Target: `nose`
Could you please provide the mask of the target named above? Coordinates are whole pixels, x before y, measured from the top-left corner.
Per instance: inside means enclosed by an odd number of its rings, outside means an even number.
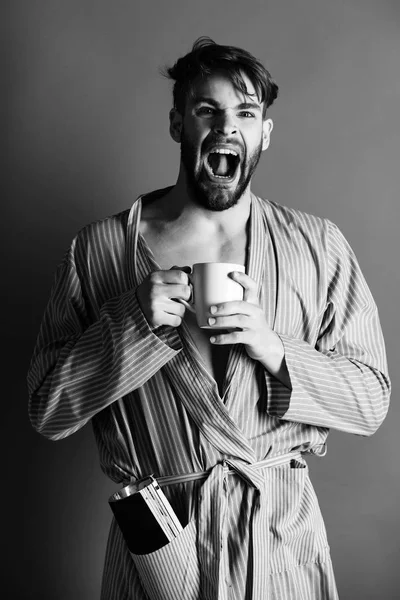
[[[237,125],[234,117],[231,113],[222,111],[216,115],[214,122],[214,128],[213,126],[214,131],[220,135],[228,136],[237,133]]]

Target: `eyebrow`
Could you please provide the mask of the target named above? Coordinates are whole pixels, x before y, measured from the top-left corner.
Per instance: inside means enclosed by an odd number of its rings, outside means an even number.
[[[219,102],[212,98],[208,97],[194,97],[194,104],[196,105],[202,103],[206,103],[211,105],[216,108],[220,108]],[[237,105],[235,108],[239,110],[251,109],[261,111],[262,107],[258,104],[253,102],[245,102]]]

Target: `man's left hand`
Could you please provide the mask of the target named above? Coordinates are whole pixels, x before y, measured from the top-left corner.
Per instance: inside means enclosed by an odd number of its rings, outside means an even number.
[[[286,386],[290,388],[290,380],[284,358],[284,348],[281,340],[268,324],[264,313],[258,302],[258,284],[246,274],[238,272],[231,272],[230,277],[244,288],[244,300],[226,302],[209,308],[212,315],[208,323],[215,329],[230,329],[234,331],[212,335],[210,342],[214,345],[243,344],[248,354],[251,358],[260,362],[266,369]]]

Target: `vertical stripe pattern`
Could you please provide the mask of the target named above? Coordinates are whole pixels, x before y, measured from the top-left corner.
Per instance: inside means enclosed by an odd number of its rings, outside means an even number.
[[[160,477],[210,470],[207,481],[188,481],[163,488],[184,526],[182,534],[167,546],[149,555],[132,558],[114,521],[111,527],[104,567],[102,600],[118,600],[173,597],[177,600],[289,600],[336,599],[337,595],[324,524],[304,460],[270,467],[255,475],[253,464],[294,451],[324,455],[330,427],[361,435],[372,435],[387,414],[390,387],[384,346],[377,310],[351,248],[334,223],[252,197],[247,273],[259,283],[260,298],[267,320],[283,341],[292,390],[287,389],[247,356],[243,346],[232,346],[221,395],[184,323],[178,328],[149,326],[137,302],[135,290],[148,273],[159,268],[139,230],[141,199],[125,212],[87,226],[77,234],[58,269],[28,373],[29,413],[33,427],[53,441],[70,435],[90,421],[96,438],[102,469],[117,485],[152,473]],[[237,474],[224,479],[223,464],[229,464]]]

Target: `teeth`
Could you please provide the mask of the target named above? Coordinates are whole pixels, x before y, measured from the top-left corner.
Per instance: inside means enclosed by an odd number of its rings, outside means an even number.
[[[220,148],[216,148],[218,149],[212,150],[213,153],[226,154],[230,154],[234,156],[238,156],[238,154],[234,151],[230,149]]]

